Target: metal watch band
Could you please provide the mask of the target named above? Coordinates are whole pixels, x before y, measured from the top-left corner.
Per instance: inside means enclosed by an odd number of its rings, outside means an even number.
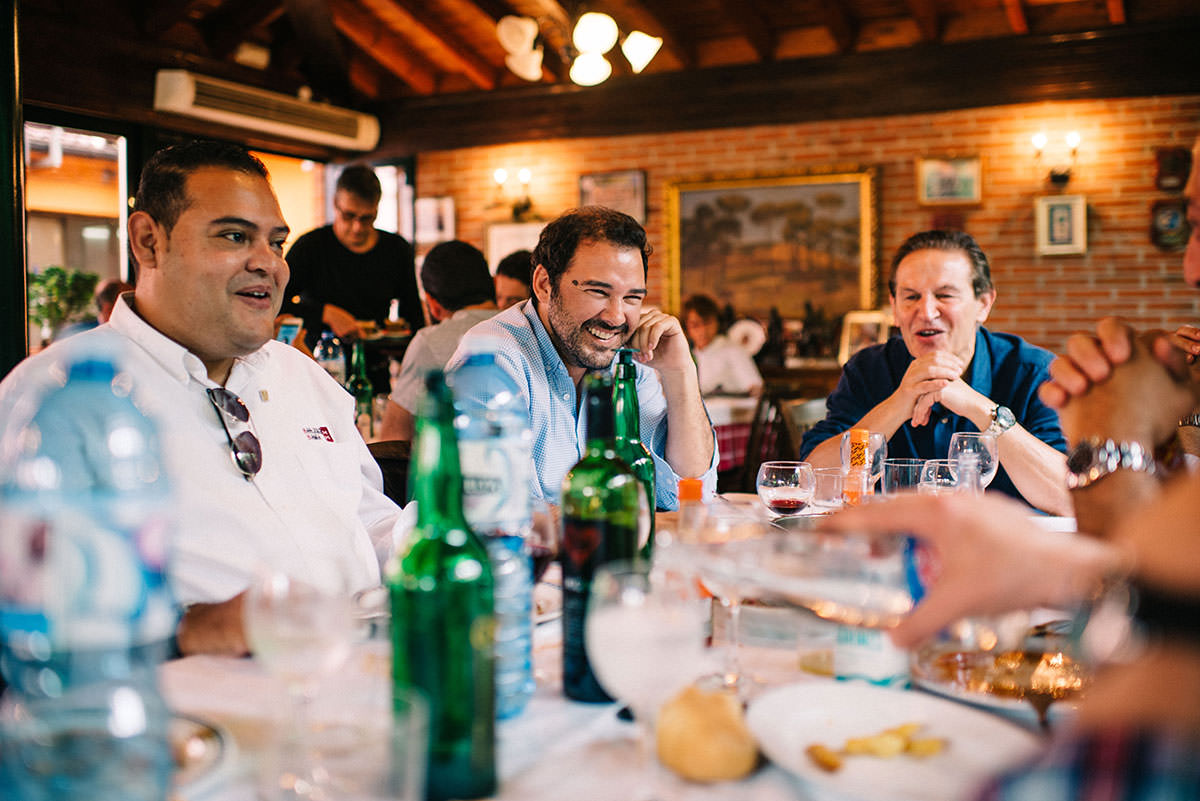
[[[1123,469],[1153,475],[1158,472],[1153,453],[1146,450],[1139,442],[1117,442],[1110,439],[1088,438],[1077,444],[1068,456],[1067,487],[1073,490],[1087,487],[1113,472]],[[1079,463],[1090,456],[1086,464]]]
[[[1181,427],[1200,427],[1200,413],[1194,412],[1180,419],[1178,425]]]

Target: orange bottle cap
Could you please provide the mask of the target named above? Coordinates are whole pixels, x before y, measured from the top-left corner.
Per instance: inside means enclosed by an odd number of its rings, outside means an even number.
[[[681,478],[678,482],[678,499],[680,502],[687,501],[698,501],[702,500],[702,494],[703,484],[701,479],[697,478]]]

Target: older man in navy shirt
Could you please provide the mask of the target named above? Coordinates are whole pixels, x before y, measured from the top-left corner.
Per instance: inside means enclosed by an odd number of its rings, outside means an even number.
[[[889,437],[889,457],[946,458],[954,431],[989,431],[997,435],[1001,467],[990,487],[1054,514],[1072,513],[1065,485],[1065,441],[1056,412],[1040,401],[1036,390],[1047,378],[1052,354],[1013,335],[992,332],[983,327],[996,297],[987,258],[974,239],[964,232],[928,231],[909,237],[894,257],[889,287],[894,315],[901,336],[859,352],[846,365],[836,390],[829,396],[827,417],[804,435],[800,455],[815,466],[840,466],[839,434],[850,428],[866,428]]]

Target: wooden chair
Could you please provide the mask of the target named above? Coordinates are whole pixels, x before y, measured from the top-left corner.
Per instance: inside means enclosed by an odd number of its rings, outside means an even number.
[[[826,416],[826,401],[824,397],[809,399],[787,399],[780,402],[782,416],[788,432],[794,452],[798,454],[803,434]]]
[[[755,485],[758,468],[765,461],[798,459],[799,440],[792,436],[784,411],[783,403],[801,400],[795,396],[795,390],[768,383],[764,387],[753,418],[744,461],[741,472],[735,481],[730,482],[734,490],[752,493],[756,491]]]
[[[411,442],[404,440],[388,440],[368,443],[368,448],[379,466],[383,476],[383,490],[385,495],[402,506],[408,502],[408,478]]]

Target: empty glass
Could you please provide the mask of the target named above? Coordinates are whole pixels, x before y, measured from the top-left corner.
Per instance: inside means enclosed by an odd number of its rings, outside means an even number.
[[[889,458],[884,461],[881,486],[884,495],[892,495],[901,490],[916,488],[920,483],[925,460],[909,458]]]
[[[918,492],[922,494],[936,495],[954,492],[957,485],[956,464],[949,459],[935,459],[926,461],[922,471]]]
[[[817,468],[813,470],[815,485],[812,501],[813,506],[825,511],[831,511],[841,508],[843,504],[843,471],[839,468]]]
[[[998,447],[997,438],[994,434],[975,432],[956,432],[952,436],[950,441],[948,459],[956,465],[959,456],[968,453],[973,453],[977,455],[980,475],[980,485],[985,488],[989,485],[994,478],[998,468]]]

